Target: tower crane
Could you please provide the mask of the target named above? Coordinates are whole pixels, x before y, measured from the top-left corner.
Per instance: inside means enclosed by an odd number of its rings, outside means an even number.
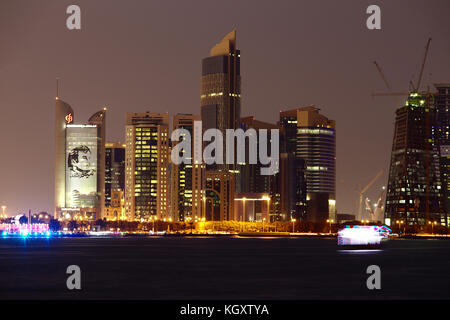
[[[420,72],[418,80],[417,86],[414,91],[417,92],[420,90],[420,86],[422,78],[425,65],[429,49],[430,45],[432,39],[430,38],[429,38],[426,45],[424,57]]]
[[[363,198],[364,194],[376,181],[379,177],[383,174],[384,170],[380,170],[377,174],[365,187],[361,189],[360,194],[359,208],[358,215],[358,220],[361,220],[362,218],[362,210]]]
[[[426,44],[424,57],[421,66],[418,80],[416,85],[415,86],[411,79],[409,83],[410,87],[412,87],[412,92],[419,92],[424,70],[432,38],[428,38],[427,44]],[[409,95],[409,91],[408,93],[404,92],[391,92],[391,89],[381,69],[376,61],[374,63],[376,66],[383,80],[388,88],[390,92],[386,93],[373,93],[372,95],[373,97],[378,96],[400,96]]]
[[[381,68],[375,60],[374,63],[382,78],[385,84],[389,91],[391,91],[391,88]]]
[[[428,38],[422,63],[420,69],[419,77],[416,85],[415,86],[412,80],[408,83],[412,88],[412,92],[419,93],[420,87],[422,81],[423,73],[426,62],[428,55],[432,38]],[[428,189],[429,183],[429,173],[428,164],[426,164],[426,210],[426,218],[428,221],[429,211],[429,193]],[[408,96],[411,92],[406,93],[404,92],[398,92],[396,93],[391,92],[387,93],[376,93],[371,96]],[[430,130],[429,125],[429,113],[427,113],[427,130]],[[362,208],[362,196],[360,200],[359,214],[361,214]],[[427,92],[421,93],[425,95],[430,95],[429,87]],[[427,148],[426,151],[429,156],[430,149]]]
[[[383,196],[384,198],[386,191],[386,189],[383,185],[382,191],[377,202],[375,206],[374,215],[374,221],[383,221],[384,205]]]

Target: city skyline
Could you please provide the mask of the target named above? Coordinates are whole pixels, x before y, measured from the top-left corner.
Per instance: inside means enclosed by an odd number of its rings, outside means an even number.
[[[2,171],[2,180],[9,183],[0,187],[0,204],[8,206],[7,213],[27,212],[27,210],[52,212],[52,188],[39,188],[40,185],[52,185],[53,168],[51,142],[53,140],[51,110],[54,94],[55,77],[60,77],[60,96],[76,110],[78,120],[86,117],[104,106],[108,106],[107,141],[125,141],[125,112],[169,112],[171,116],[179,112],[199,113],[199,90],[200,59],[206,56],[212,44],[217,43],[231,28],[223,23],[198,39],[201,44],[188,56],[194,65],[193,70],[181,68],[176,72],[189,74],[189,81],[171,83],[170,75],[173,71],[153,73],[146,68],[158,68],[149,61],[138,70],[136,64],[121,62],[121,68],[128,78],[116,83],[109,81],[102,82],[101,69],[115,65],[113,61],[107,61],[99,68],[94,66],[92,73],[83,66],[79,72],[68,67],[72,61],[67,57],[57,62],[53,70],[43,70],[36,66],[38,70],[31,75],[25,70],[20,70],[21,65],[14,64],[14,57],[8,56],[8,44],[0,59],[0,104],[3,112],[9,104],[13,110],[30,104],[28,98],[47,111],[35,112],[35,108],[22,108],[35,119],[30,123],[30,118],[20,118],[20,126],[39,130],[33,138],[33,145],[25,143],[31,133],[15,137],[24,150],[13,150],[10,137],[11,125],[17,127],[16,118],[6,123],[7,115],[0,120],[2,145],[11,151],[11,159],[6,159]],[[330,62],[319,65],[313,63],[314,71],[308,63],[296,64],[295,75],[300,83],[277,77],[269,64],[273,64],[292,77],[295,73],[286,71],[287,65],[280,64],[273,56],[267,57],[255,43],[252,37],[262,41],[258,32],[248,26],[238,26],[239,46],[243,53],[243,98],[241,117],[255,114],[259,120],[276,123],[279,111],[311,104],[318,106],[327,117],[337,121],[337,207],[339,213],[354,213],[357,195],[353,190],[356,184],[363,186],[381,169],[388,171],[395,109],[404,103],[403,98],[370,98],[371,91],[385,91],[376,69],[371,64],[371,59],[379,59],[391,83],[396,87],[405,88],[412,73],[417,73],[426,38],[430,35],[434,38],[424,78],[425,85],[439,82],[447,83],[450,76],[446,70],[450,70],[445,54],[450,52],[444,31],[417,35],[413,44],[408,44],[411,53],[404,57],[392,50],[387,50],[380,46],[380,53],[366,54],[364,64],[357,60],[358,68],[364,65],[363,71],[369,84],[362,85],[358,83],[360,90],[365,93],[352,94],[348,92],[356,84],[356,80],[337,84],[335,89],[329,86],[339,72],[339,68],[326,72]],[[133,71],[139,73],[140,77],[161,80],[161,87],[148,92],[140,79],[129,83],[120,95],[113,93],[122,82],[131,80]],[[79,45],[83,44],[82,35],[91,31],[88,27],[75,36],[62,29],[65,36]],[[307,76],[312,72],[331,76],[324,88],[320,79],[310,78],[311,88]],[[350,104],[367,104],[365,108],[355,111],[354,106],[342,109],[347,99],[356,97]],[[32,157],[38,159],[31,173],[23,161]],[[102,63],[90,53],[77,60],[74,52],[74,66],[89,58]],[[24,169],[12,176],[8,169],[16,163]],[[350,112],[355,118],[350,124],[338,110]],[[281,46],[280,53],[288,56],[291,63],[298,63],[292,53],[287,53]],[[176,58],[168,47],[159,53],[171,59]],[[191,43],[183,42],[177,47],[179,51],[191,49]],[[387,173],[373,189],[387,184]],[[291,45],[288,39],[270,39],[280,44]],[[261,70],[271,72],[270,81],[261,76]],[[188,93],[189,98],[177,100],[178,92]],[[35,79],[35,74],[41,75],[38,84],[27,82]],[[330,88],[328,98],[318,89]],[[396,75],[392,63],[404,71]],[[382,41],[376,36],[365,34],[375,42]],[[58,6],[54,4],[43,9],[56,10]],[[42,59],[43,51],[36,53],[35,59]],[[362,125],[355,119],[359,119],[368,129],[357,128]],[[90,5],[81,3],[89,13]],[[297,93],[290,93],[295,86],[299,88]],[[366,131],[377,132],[380,136],[374,136]],[[311,56],[307,51],[301,61]],[[264,92],[265,100],[257,96]],[[103,46],[111,45],[109,41],[104,41]],[[129,51],[128,58],[137,54]],[[30,178],[23,187],[25,176]],[[359,145],[374,141],[373,145]],[[97,35],[104,31],[94,29]],[[92,79],[92,84],[82,79]],[[361,33],[367,32],[360,25]],[[322,58],[327,59],[328,55],[321,54]],[[18,198],[19,190],[25,190]],[[347,92],[341,96],[337,91]],[[389,24],[389,15],[384,22]],[[354,64],[346,64],[349,69]],[[36,149],[35,144],[44,149]],[[162,94],[154,93],[160,89]],[[428,75],[432,72],[431,82]],[[405,44],[399,40],[399,46]],[[271,85],[275,93],[271,94]],[[140,45],[134,44],[137,50]],[[161,65],[172,66],[168,63]]]

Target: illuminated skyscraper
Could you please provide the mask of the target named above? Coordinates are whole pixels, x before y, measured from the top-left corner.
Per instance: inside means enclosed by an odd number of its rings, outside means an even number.
[[[105,215],[107,219],[111,219],[115,218],[118,219],[123,218],[124,205],[125,175],[125,145],[121,143],[117,142],[115,143],[106,143],[105,150]]]
[[[440,222],[445,219],[443,205],[442,188],[440,179],[439,154],[436,125],[436,111],[434,95],[428,94],[411,93],[404,106],[399,107],[396,111],[396,119],[391,158],[385,210],[386,224],[395,224],[396,220],[401,220],[408,225],[424,225],[431,220]]]
[[[125,207],[126,215],[129,220],[147,220],[151,218],[168,218],[169,198],[168,182],[169,176],[168,168],[169,160],[169,139],[168,135],[169,125],[169,118],[168,114],[152,113],[147,112],[145,113],[127,113],[126,128],[125,199]]]
[[[201,115],[204,130],[215,128],[220,130],[225,138],[225,129],[238,129],[240,125],[241,95],[240,54],[236,44],[236,31],[234,30],[228,34],[216,45],[211,49],[209,57],[203,59],[202,64],[201,91]],[[207,169],[236,172],[238,165],[215,164],[207,167]],[[225,140],[224,142],[224,155],[226,155]]]
[[[59,218],[65,217],[70,219],[76,216],[90,217],[92,219],[98,219],[103,217],[104,211],[105,150],[104,146],[105,136],[105,122],[106,108],[96,113],[89,119],[88,124],[74,124],[74,113],[72,107],[57,97],[55,105],[55,216]]]
[[[304,193],[298,192],[304,182],[302,177],[306,177],[306,184],[307,220],[311,221],[322,222],[330,218],[335,220],[335,182],[336,142],[335,121],[330,119],[319,113],[319,109],[314,106],[306,107],[280,112],[280,125],[282,129],[281,149],[288,154],[282,158],[289,160],[294,152],[296,159],[304,160],[305,164],[299,160],[294,164],[287,164],[282,167],[291,167],[294,171],[290,176],[298,176],[297,182],[301,184],[296,187],[297,199],[295,200],[296,206],[292,203],[288,205],[292,211],[293,206],[299,207],[292,212],[298,212],[293,217],[297,216],[301,218],[304,205]],[[306,171],[303,169],[306,163]],[[296,139],[293,138],[294,132]],[[289,194],[293,194],[291,190]]]
[[[54,197],[55,201],[54,208],[54,214],[56,218],[60,217],[61,209],[66,207],[65,196],[65,189],[66,185],[65,181],[66,177],[66,129],[68,124],[72,124],[74,120],[74,113],[72,107],[57,97],[55,103],[55,161],[54,165],[55,171],[55,193]]]
[[[443,192],[445,199],[445,209],[447,216],[445,225],[450,226],[450,219],[449,215],[450,211],[450,183],[449,179],[450,171],[450,141],[449,137],[450,133],[450,118],[449,114],[450,104],[450,84],[435,84],[435,86],[438,91],[436,97],[437,125],[437,131],[440,148],[440,169]]]
[[[204,164],[196,163],[193,158],[195,153],[194,134],[194,121],[201,121],[200,115],[184,114],[178,114],[173,117],[173,130],[180,129],[184,129],[188,131],[191,137],[191,145],[192,147],[190,160],[192,164],[186,164],[182,163],[178,165],[172,164],[172,207],[175,214],[175,219],[179,221],[185,221],[185,217],[192,216],[203,217],[203,203],[205,179],[205,168]],[[172,148],[177,142],[173,141]]]

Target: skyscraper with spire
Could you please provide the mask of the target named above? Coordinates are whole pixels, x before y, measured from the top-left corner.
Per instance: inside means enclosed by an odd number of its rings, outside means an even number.
[[[228,34],[217,44],[210,50],[210,56],[202,60],[201,95],[201,114],[203,125],[203,130],[214,128],[219,129],[225,138],[225,129],[235,129],[240,127],[241,97],[240,53],[236,44],[236,29]],[[219,164],[214,166],[208,166],[207,169],[226,171],[236,171],[236,165]],[[227,153],[224,141],[224,155]]]
[[[237,48],[236,41],[236,29],[229,33],[217,44],[210,51],[210,56],[202,59],[201,94],[201,117],[203,130],[216,129],[221,131],[222,137],[226,137],[226,129],[236,129],[240,127],[241,97],[240,52]],[[239,166],[236,161],[232,164],[226,164],[224,159],[223,164],[206,165],[206,193],[203,199],[204,213],[205,220],[232,220],[234,216],[234,191],[240,191],[240,183]],[[223,154],[225,159],[227,152],[225,139],[223,139]]]

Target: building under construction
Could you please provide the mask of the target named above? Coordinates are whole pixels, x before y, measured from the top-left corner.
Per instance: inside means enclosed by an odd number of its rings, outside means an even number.
[[[437,137],[437,122],[435,102],[435,96],[430,93],[410,93],[405,105],[396,110],[396,117],[386,200],[386,209],[385,213],[386,223],[393,224],[400,220],[407,225],[424,225],[430,222],[436,222],[444,225],[448,225],[445,213],[439,163],[439,143]]]

